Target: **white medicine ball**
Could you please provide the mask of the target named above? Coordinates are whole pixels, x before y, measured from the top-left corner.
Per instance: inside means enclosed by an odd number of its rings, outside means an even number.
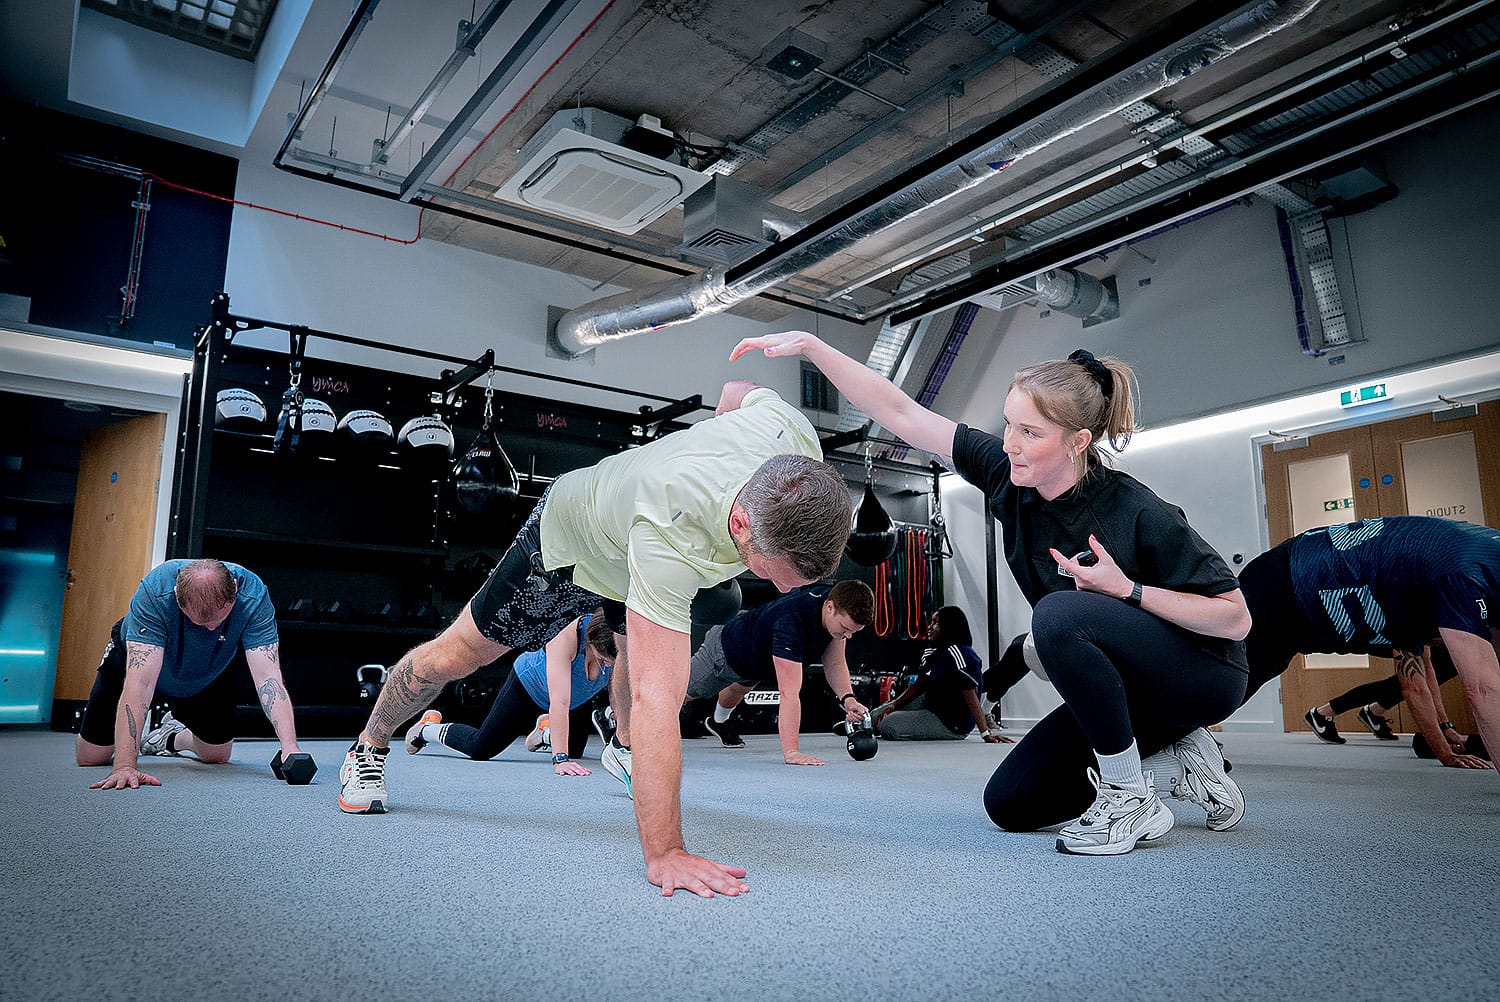
[[[435,458],[451,459],[455,448],[454,436],[450,428],[437,416],[428,415],[414,418],[405,423],[401,429],[398,438],[399,445],[404,450]]]
[[[233,430],[257,430],[265,423],[267,416],[265,405],[257,395],[249,390],[241,388],[225,388],[216,394],[215,425]]]
[[[307,398],[303,400],[301,432],[305,434],[310,433],[333,433],[337,426],[337,418],[331,406],[322,400]]]
[[[366,409],[350,410],[338,423],[338,429],[348,435],[357,445],[376,447],[390,443],[393,437],[393,430],[389,421],[377,411]]]

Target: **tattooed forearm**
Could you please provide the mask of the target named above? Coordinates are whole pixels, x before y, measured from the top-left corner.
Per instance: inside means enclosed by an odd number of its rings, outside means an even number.
[[[259,655],[265,657],[272,665],[279,665],[279,642],[261,647],[251,648],[246,651],[247,655]]]
[[[275,678],[269,678],[257,688],[260,704],[267,717],[273,719],[272,710],[278,699],[289,700],[289,696],[281,682]]]
[[[442,682],[425,676],[416,670],[411,658],[407,657],[391,670],[379,698],[370,722],[371,737],[388,738],[400,724],[416,712],[425,707],[442,687]]]
[[[132,749],[138,752],[140,746],[140,742],[135,718],[130,705],[126,704],[124,708],[127,724],[127,729]]]
[[[1414,680],[1422,678],[1425,670],[1422,658],[1419,654],[1401,650],[1394,650],[1393,655],[1395,660],[1397,673],[1403,678],[1409,680]]]

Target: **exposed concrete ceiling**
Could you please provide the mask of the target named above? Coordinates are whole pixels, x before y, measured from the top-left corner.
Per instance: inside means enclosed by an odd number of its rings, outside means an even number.
[[[594,107],[631,119],[652,114],[689,144],[730,149],[688,161],[690,166],[749,185],[775,214],[806,221],[825,216],[1042,94],[1073,66],[1102,56],[1184,12],[1213,8],[1227,16],[1256,5],[1182,0],[1102,0],[1074,3],[1008,0],[573,0],[571,11],[440,159],[415,201],[443,211],[424,213],[422,236],[559,270],[632,290],[705,269],[705,260],[684,250],[681,208],[630,236],[506,204],[493,195],[516,171],[518,150],[561,108]],[[1142,105],[1106,117],[1020,160],[979,185],[824,259],[735,311],[770,320],[795,304],[866,319],[895,309],[893,292],[924,265],[952,257],[964,273],[1040,241],[1128,182],[1191,187],[1265,140],[1254,114],[1223,124],[1188,142],[1164,142],[1368,44],[1399,39],[1408,25],[1448,12],[1481,8],[1464,23],[1477,33],[1462,46],[1441,41],[1434,59],[1457,64],[1494,44],[1495,10],[1464,0],[1415,5],[1405,0],[1322,0],[1305,19],[1189,77]],[[383,0],[339,61],[329,61],[349,0],[317,0],[281,81],[309,88],[325,64],[338,66],[338,77],[283,159],[287,168],[392,195],[547,2],[515,0],[418,121],[408,141],[379,165],[373,147],[406,113],[454,50],[462,23],[484,15],[483,0]],[[821,69],[858,84],[847,88],[815,73],[793,81],[766,66],[767,47],[790,27],[826,45]],[[1323,100],[1329,114],[1360,99],[1309,88],[1297,100]],[[787,117],[821,93],[823,102],[796,121]],[[1371,75],[1398,59],[1387,53],[1369,62]],[[1143,165],[1144,146],[1160,154]]]

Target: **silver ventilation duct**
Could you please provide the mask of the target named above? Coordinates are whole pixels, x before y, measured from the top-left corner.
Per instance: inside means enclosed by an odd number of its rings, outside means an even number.
[[[562,315],[555,330],[556,343],[571,354],[580,354],[600,344],[725,311],[740,302],[769,289],[865,239],[900,224],[924,210],[988,180],[1017,161],[1161,91],[1183,79],[1299,21],[1317,7],[1321,0],[1288,0],[1284,2],[1264,2],[1161,51],[1113,81],[1075,99],[1004,136],[977,153],[943,167],[899,191],[827,233],[793,249],[726,285],[723,268],[612,296]]]
[[[1050,269],[1038,275],[1034,280],[1038,298],[1053,309],[1065,314],[1096,322],[1119,317],[1118,291],[1096,278],[1072,269]]]

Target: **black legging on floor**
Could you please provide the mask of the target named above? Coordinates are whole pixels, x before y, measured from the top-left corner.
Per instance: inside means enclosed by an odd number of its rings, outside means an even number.
[[[542,713],[513,672],[502,686],[480,729],[460,723],[448,724],[442,744],[476,760],[486,761],[503,751],[518,738],[528,734],[535,726],[537,717]],[[589,737],[591,724],[589,704],[585,703],[569,713],[569,757],[575,759],[582,757]]]
[[[1376,702],[1388,711],[1405,700],[1397,676],[1393,675],[1387,678],[1363,684],[1355,687],[1328,701],[1336,715]],[[1451,659],[1442,647],[1434,646],[1432,653],[1434,675],[1440,685],[1455,677],[1457,673]]]
[[[1043,665],[1065,702],[1036,725],[1007,755],[988,782],[984,797],[986,811],[997,825],[1010,831],[1032,831],[1078,818],[1096,796],[1086,770],[1097,765],[1094,750],[1108,755],[1125,750],[1134,739],[1143,757],[1153,754],[1197,728],[1220,721],[1240,706],[1247,673],[1242,646],[1200,636],[1114,598],[1095,593],[1075,591],[1050,593],[1035,606],[1032,631]]]

